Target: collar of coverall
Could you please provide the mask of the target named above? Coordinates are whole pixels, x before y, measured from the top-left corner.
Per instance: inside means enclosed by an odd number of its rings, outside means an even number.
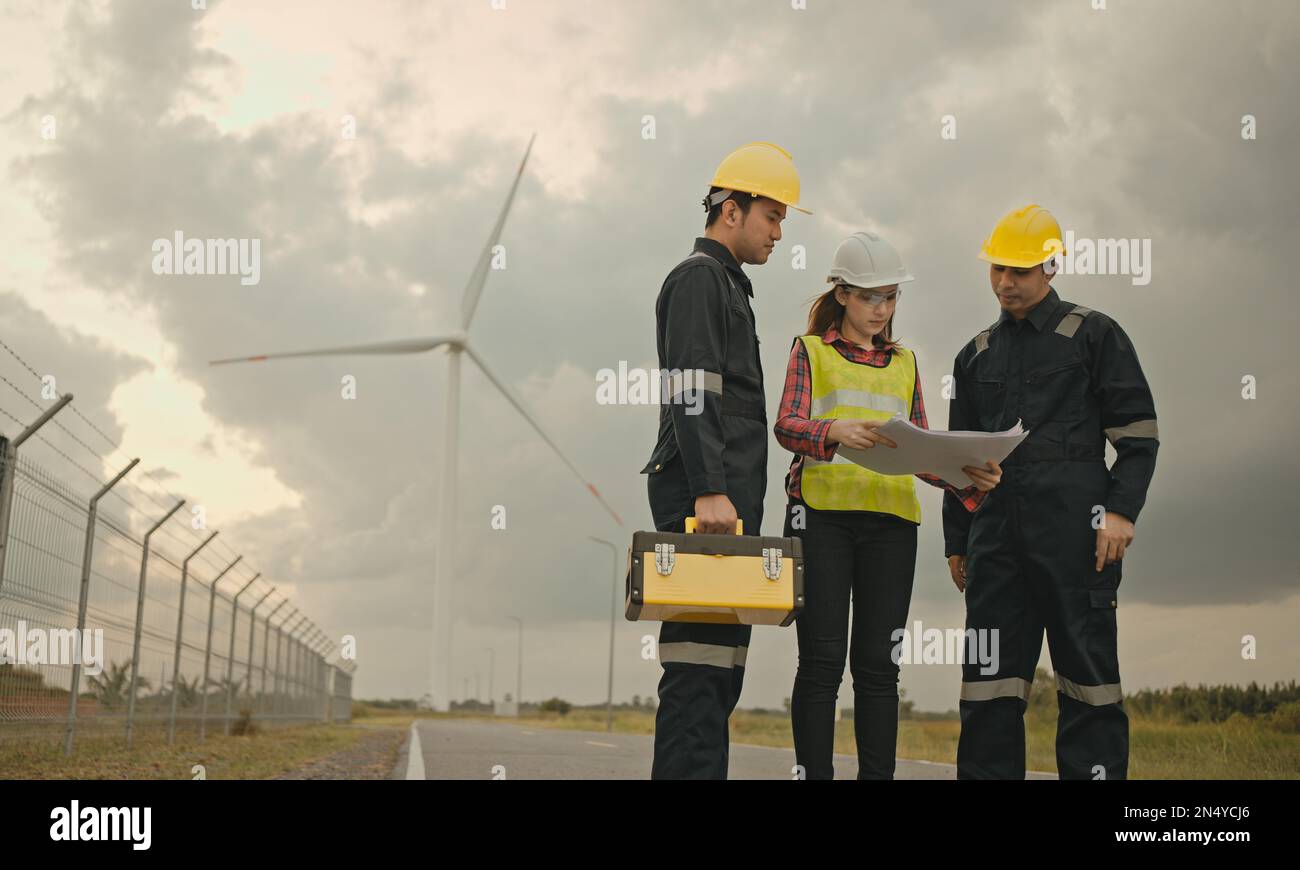
[[[694,252],[702,252],[711,255],[739,277],[748,295],[753,298],[752,284],[728,248],[718,241],[705,237],[697,237],[695,241]]]
[[[1030,310],[1025,319],[1034,326],[1036,331],[1041,332],[1054,311],[1060,302],[1060,297],[1052,287],[1042,300]],[[1003,309],[994,328],[1008,321],[1013,321],[1013,316]]]

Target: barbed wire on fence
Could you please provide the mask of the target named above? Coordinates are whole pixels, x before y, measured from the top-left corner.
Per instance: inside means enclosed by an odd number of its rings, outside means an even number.
[[[209,725],[238,730],[244,721],[329,721],[349,718],[355,662],[338,659],[334,645],[319,643],[320,630],[296,606],[286,612],[289,599],[224,540],[177,517],[180,498],[146,469],[142,476],[157,492],[123,479],[124,489],[110,488],[87,537],[90,495],[24,454],[14,464],[11,512],[0,586],[0,628],[23,645],[33,631],[49,640],[43,661],[0,660],[0,737],[64,737],[69,750],[75,725],[81,733],[115,733],[125,719],[128,746],[133,727],[166,725],[170,740],[179,726],[204,736]],[[114,461],[123,469],[131,462],[119,444],[70,401],[67,422],[90,430],[84,438],[55,416],[49,434],[38,430],[33,437],[100,489]],[[70,625],[80,647],[78,660],[49,655],[57,640],[66,639]],[[100,633],[96,661],[94,637],[76,636],[83,576],[86,580],[85,630]],[[0,347],[44,388],[42,375],[2,337]],[[0,382],[43,415],[46,407],[2,372]],[[0,404],[0,416],[25,430],[23,413]],[[81,449],[106,470],[96,473],[69,454]],[[140,575],[147,530],[151,529],[143,589]],[[98,450],[87,441],[99,439],[107,446]],[[66,450],[54,441],[67,437]]]

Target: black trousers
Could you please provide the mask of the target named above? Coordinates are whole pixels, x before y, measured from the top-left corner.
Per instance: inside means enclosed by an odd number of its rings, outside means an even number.
[[[729,757],[729,717],[737,705],[743,685],[747,654],[752,632],[752,626],[663,621],[659,634],[658,655],[663,671],[659,684],[651,778],[656,779],[727,779]],[[648,490],[657,531],[684,532],[684,516],[694,511],[677,456],[661,473],[649,475]],[[757,536],[762,522],[761,486],[754,486],[753,481],[738,479],[729,496],[744,524],[744,533]]]
[[[899,669],[892,656],[895,630],[905,628],[912,590],[917,546],[917,524],[893,516],[862,511],[819,511],[792,500],[787,508],[784,535],[802,538],[804,555],[805,605],[796,623],[799,656],[791,709],[796,758],[807,779],[833,779],[834,710],[847,656],[853,683],[855,735],[860,779],[892,779],[894,775],[899,696],[897,692]],[[852,604],[852,626],[850,635],[850,600]]]
[[[964,663],[960,707],[962,725],[957,754],[958,779],[1024,779],[1026,772],[1024,715],[1045,633],[1057,684],[1058,722],[1056,745],[1058,772],[1062,779],[1127,779],[1129,748],[1128,718],[1123,708],[1117,645],[1117,608],[1123,566],[1118,562],[1095,571],[1096,530],[1091,526],[1097,505],[1104,505],[1111,477],[1103,461],[1013,463],[1004,466],[1004,479],[973,517],[968,541],[966,593],[967,629],[997,634],[998,670],[985,675],[977,663]]]

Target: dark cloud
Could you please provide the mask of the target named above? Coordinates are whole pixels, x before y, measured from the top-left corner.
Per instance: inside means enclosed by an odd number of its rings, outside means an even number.
[[[22,454],[37,464],[66,471],[75,490],[93,492],[96,486],[90,475],[67,465],[56,451],[60,450],[77,457],[88,473],[102,474],[95,457],[72,439],[76,438],[98,453],[109,454],[122,433],[108,407],[113,389],[146,368],[141,361],[118,352],[97,341],[55,324],[25,302],[21,295],[11,290],[0,290],[0,339],[8,348],[0,348],[0,405],[7,413],[0,421],[0,431],[11,438],[22,429],[9,415],[29,425],[50,405],[44,393],[44,378],[58,394],[73,393],[76,408],[99,428],[99,434],[65,408],[56,419],[60,425],[66,420],[66,429],[50,422],[39,431],[40,437],[27,441]]]
[[[997,316],[975,248],[998,215],[1031,199],[1051,207],[1082,235],[1153,238],[1154,282],[1141,288],[1118,278],[1061,278],[1061,294],[1117,317],[1133,339],[1155,390],[1163,440],[1160,464],[1126,574],[1127,600],[1178,605],[1278,601],[1295,590],[1295,562],[1283,543],[1297,513],[1295,382],[1290,354],[1289,232],[1298,222],[1294,171],[1297,10],[1289,4],[1152,3],[1093,12],[1085,4],[845,3],[796,11],[731,3],[665,4],[637,42],[590,71],[635,80],[715,52],[721,86],[698,115],[673,100],[603,94],[595,105],[600,158],[581,198],[550,197],[533,174],[526,177],[505,235],[510,268],[492,275],[470,334],[496,372],[519,390],[628,521],[617,530],[483,377],[465,360],[457,537],[458,650],[523,612],[540,632],[604,618],[608,553],[585,539],[596,533],[624,546],[629,529],[651,527],[639,469],[655,438],[655,410],[595,405],[595,374],[600,368],[654,363],[653,302],[662,278],[703,227],[698,200],[719,157],[747,139],[773,139],[794,152],[815,217],[791,214],[774,261],[753,272],[770,407],[775,408],[788,351],[842,229],[876,228],[897,240],[917,277],[898,320],[919,357],[933,426],[946,424],[939,384],[961,344]],[[235,134],[185,110],[214,76],[236,75],[228,59],[203,46],[201,21],[180,4],[118,2],[99,19],[70,11],[63,55],[73,70],[23,111],[64,118],[59,145],[10,166],[10,178],[30,189],[56,234],[61,265],[82,284],[155,308],[184,375],[202,386],[210,414],[257,437],[264,462],[304,503],[228,530],[268,576],[297,585],[328,627],[368,637],[374,663],[363,679],[380,695],[417,692],[424,667],[446,365],[444,356],[304,360],[244,369],[208,369],[209,358],[439,333],[456,325],[462,288],[496,213],[529,131],[504,145],[498,131],[465,133],[441,160],[415,161],[397,143],[393,123],[421,106],[423,66],[399,54],[374,58],[374,103],[360,110],[364,147],[340,139],[335,117],[290,112]],[[234,279],[157,277],[150,272],[150,242],[180,229],[190,235],[263,239],[262,284],[244,288]],[[917,607],[946,602],[936,495],[926,493],[918,576]],[[578,14],[559,25],[539,63],[594,64],[564,50],[592,26]],[[104,392],[131,371],[89,352],[64,363]],[[778,526],[787,456],[774,443],[769,470],[768,531]],[[1258,115],[1260,139],[1241,141],[1240,115]],[[1238,397],[1242,373],[1259,378],[1259,400]],[[939,138],[940,115],[957,116],[957,141]],[[792,246],[807,247],[807,271],[789,269]],[[490,529],[491,509],[507,506],[508,530]],[[340,398],[342,376],[357,377],[358,400]],[[373,217],[359,221],[348,209],[358,191]],[[642,115],[655,115],[658,139],[641,140]],[[629,640],[654,627],[621,626]],[[768,679],[764,696],[786,692]]]

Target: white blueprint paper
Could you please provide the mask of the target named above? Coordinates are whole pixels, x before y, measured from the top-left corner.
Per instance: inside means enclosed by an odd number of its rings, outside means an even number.
[[[898,444],[896,448],[879,445],[866,449],[851,448],[839,445],[837,455],[876,472],[891,475],[930,473],[959,488],[969,487],[973,481],[961,470],[963,466],[985,467],[985,459],[1000,463],[1021,443],[1028,433],[1018,420],[1012,429],[996,433],[965,431],[952,432],[921,429],[899,414],[881,425],[876,431]]]

